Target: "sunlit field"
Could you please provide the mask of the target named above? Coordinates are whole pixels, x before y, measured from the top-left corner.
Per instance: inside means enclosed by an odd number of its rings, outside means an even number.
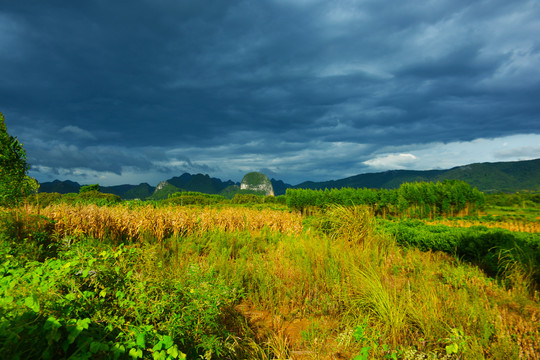
[[[122,203],[108,206],[58,203],[42,208],[28,206],[26,211],[2,214],[1,352],[10,358],[95,358],[318,359],[531,359],[540,357],[538,232],[528,233],[482,227],[473,234],[482,234],[481,241],[470,233],[455,233],[461,226],[478,225],[470,220],[384,220],[375,216],[369,206],[330,206],[308,217],[286,207],[266,206],[187,206]],[[486,249],[481,248],[488,236],[496,246]]]

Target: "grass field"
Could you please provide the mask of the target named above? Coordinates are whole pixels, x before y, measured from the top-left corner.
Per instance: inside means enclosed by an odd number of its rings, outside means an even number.
[[[9,358],[32,359],[148,358],[153,359],[436,359],[540,359],[540,298],[535,278],[538,219],[527,220],[522,227],[510,228],[507,221],[442,219],[409,231],[437,231],[443,239],[447,227],[491,224],[521,233],[516,238],[530,246],[531,256],[520,256],[517,250],[503,247],[488,261],[497,261],[503,270],[493,273],[486,271],[485,257],[464,257],[449,249],[430,248],[400,242],[390,225],[376,220],[367,208],[335,206],[308,218],[280,207],[131,206],[123,204],[105,207],[62,204],[15,214],[2,214],[0,289],[0,352]]]

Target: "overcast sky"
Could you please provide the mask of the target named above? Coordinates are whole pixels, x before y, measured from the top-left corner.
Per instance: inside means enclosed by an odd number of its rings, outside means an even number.
[[[0,111],[5,115],[8,132],[23,141],[32,169],[30,174],[42,182],[57,179],[108,185],[146,182],[153,184],[188,171],[239,182],[247,171],[260,171],[294,185],[306,180],[320,181],[391,169],[443,169],[475,162],[511,161],[540,158],[540,0],[435,0],[425,1],[379,0],[354,1],[324,0],[168,0],[18,1],[0,0]]]

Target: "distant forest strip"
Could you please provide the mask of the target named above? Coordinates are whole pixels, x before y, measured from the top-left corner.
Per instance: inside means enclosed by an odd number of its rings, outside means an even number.
[[[125,201],[132,206],[151,203],[155,206],[180,205],[194,206],[229,205],[259,205],[284,209],[285,205],[289,210],[299,211],[308,216],[331,205],[340,205],[344,206],[359,205],[369,206],[374,215],[384,217],[430,218],[481,215],[488,207],[495,216],[499,213],[498,208],[529,209],[528,217],[533,220],[538,216],[535,209],[540,208],[540,193],[532,192],[485,194],[462,180],[445,180],[441,182],[417,182],[405,183],[396,189],[343,188],[318,190],[312,189],[287,189],[286,195],[272,196],[262,196],[244,189],[228,196],[189,191],[180,191],[171,193],[159,199],[148,198],[144,200],[123,200],[117,195],[104,193],[90,186],[82,187],[79,193],[60,194],[47,192],[30,195],[27,199],[28,204],[43,207],[53,204],[80,204],[113,205]],[[503,211],[504,217],[510,217],[509,213]]]
[[[287,205],[304,213],[313,207],[320,208],[335,204],[342,205],[369,205],[376,215],[387,216],[400,216],[417,217],[422,218],[440,216],[474,215],[484,206],[486,199],[482,192],[463,181],[455,180],[446,180],[442,182],[426,182],[404,183],[397,189],[355,189],[351,188],[316,190],[302,189],[287,189],[286,196]]]

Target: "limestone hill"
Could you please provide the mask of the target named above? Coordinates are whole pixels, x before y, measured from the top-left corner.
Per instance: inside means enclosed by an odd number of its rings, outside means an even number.
[[[265,174],[258,172],[250,172],[243,177],[240,187],[241,190],[247,190],[252,191],[263,194],[267,196],[274,196],[274,190],[271,182]]]

